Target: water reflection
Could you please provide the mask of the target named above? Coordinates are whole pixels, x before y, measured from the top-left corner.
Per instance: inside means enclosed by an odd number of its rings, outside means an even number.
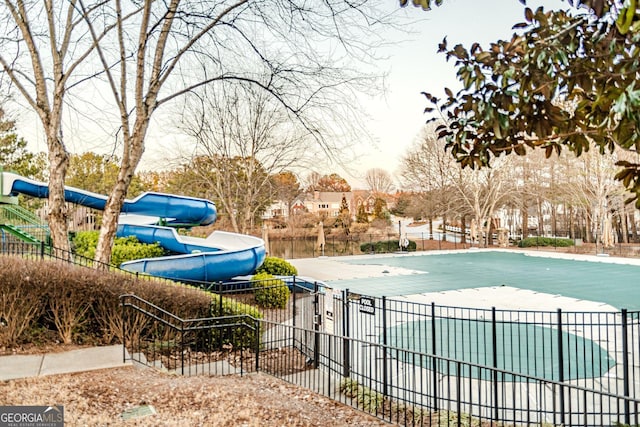
[[[399,251],[398,240],[398,234],[385,236],[365,235],[352,235],[347,238],[330,236],[326,236],[324,255],[329,256],[361,255],[372,253],[372,245],[379,241],[386,241],[378,249],[379,253],[390,253]],[[286,259],[319,257],[323,254],[317,244],[317,237],[279,238],[269,237],[270,256]],[[425,234],[413,235],[409,234],[408,238],[415,243],[415,250],[422,251],[436,249],[452,249],[465,248],[469,245],[460,244],[457,236],[448,235],[445,242],[445,236],[439,236],[443,240],[431,239]]]
[[[269,256],[272,256],[286,259],[299,258],[309,258],[321,256],[320,248],[318,247],[316,238],[307,238],[273,239],[269,240],[270,250]],[[344,241],[328,238],[326,238],[324,254],[327,256],[356,255],[364,253],[360,251],[360,243],[349,240]]]

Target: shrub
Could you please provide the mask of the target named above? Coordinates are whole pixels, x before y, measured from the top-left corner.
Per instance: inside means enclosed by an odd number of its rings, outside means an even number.
[[[27,340],[26,336],[36,328],[37,322],[42,312],[43,288],[36,281],[31,273],[29,264],[20,258],[2,257],[3,261],[2,266],[3,273],[0,277],[0,347],[10,347]],[[19,283],[14,280],[20,278]]]
[[[275,257],[266,257],[264,263],[256,270],[256,274],[261,273],[265,273],[270,274],[276,276],[293,276],[297,275],[297,269],[287,261],[283,259]]]
[[[125,324],[129,336],[135,340],[136,336],[144,333],[151,338],[167,338],[168,329],[152,328],[149,318],[130,311],[124,322],[119,297],[124,294],[133,294],[183,319],[208,318],[212,316],[237,315],[246,314],[254,318],[263,317],[258,309],[205,291],[201,289],[165,280],[153,278],[139,279],[132,275],[75,266],[63,262],[40,260],[30,260],[17,257],[0,256],[0,269],[4,272],[0,277],[0,348],[25,343],[33,343],[35,339],[54,341],[57,334],[59,341],[81,344],[112,344],[123,340],[122,331]],[[256,332],[252,330],[233,337],[235,345],[253,345]]]
[[[350,233],[353,234],[361,234],[366,233],[369,229],[369,224],[367,223],[352,223],[350,227]]]
[[[124,262],[144,258],[150,258],[162,256],[166,254],[165,250],[157,243],[151,244],[140,243],[136,237],[132,236],[116,238],[112,249],[111,264],[118,266]],[[73,242],[75,253],[91,259],[95,258],[95,253],[99,236],[99,231],[84,231],[76,233]]]
[[[340,391],[346,396],[350,398],[355,399],[361,409],[370,413],[377,413],[384,403],[384,396],[367,387],[361,385],[355,380],[348,378],[343,378],[340,384]]]
[[[542,237],[529,237],[522,240],[518,243],[518,246],[524,248],[529,247],[544,246],[565,247],[569,247],[574,245],[574,241],[572,239],[564,238]]]
[[[62,343],[66,344],[77,343],[84,343],[85,339],[77,339],[76,337],[81,334],[82,329],[88,325],[89,319],[88,315],[97,293],[93,286],[95,274],[93,271],[85,271],[69,268],[59,268],[55,274],[42,279],[41,285],[46,288],[46,319],[53,324]]]
[[[255,299],[259,306],[266,308],[285,308],[290,296],[290,290],[284,281],[277,279],[275,279],[273,275],[266,273],[258,273],[252,277],[251,282],[255,288],[254,295]]]
[[[366,253],[384,253],[398,251],[400,248],[398,240],[388,240],[384,241],[379,241],[361,244],[360,247],[361,252]],[[417,246],[415,241],[409,240],[409,245],[402,250],[409,251],[416,251]]]
[[[76,254],[92,259],[94,258],[97,245],[99,237],[99,231],[79,231],[73,236],[72,243]]]
[[[229,345],[233,348],[255,348],[256,340],[260,334],[251,329],[255,327],[254,322],[248,318],[244,320],[248,327],[240,329],[236,327],[231,330],[227,328],[215,329],[212,332],[213,343],[214,347],[222,348]],[[262,318],[263,316],[259,309],[250,305],[239,302],[231,298],[227,298],[216,294],[212,294],[211,316],[215,317],[241,315],[246,315],[256,319]]]
[[[165,250],[157,242],[153,244],[148,244],[140,243],[137,238],[133,236],[131,236],[124,238],[116,238],[114,244],[112,251],[111,264],[118,266],[124,262],[144,258],[150,258],[162,256],[166,254]]]

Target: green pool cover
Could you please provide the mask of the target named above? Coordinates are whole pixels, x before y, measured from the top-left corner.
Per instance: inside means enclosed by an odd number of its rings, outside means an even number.
[[[560,380],[560,364],[562,360],[564,380],[570,380],[602,377],[616,363],[602,347],[590,340],[570,333],[562,332],[562,357],[559,356],[558,330],[535,325],[519,324],[497,322],[496,327],[496,368],[503,370],[553,380]],[[491,322],[479,320],[437,319],[434,326],[431,320],[408,322],[389,329],[387,338],[390,346],[418,352],[432,354],[473,364],[488,366],[494,366],[494,350]],[[487,379],[492,371],[464,365],[462,376]],[[455,363],[439,360],[436,368],[439,373],[446,375],[456,375]],[[407,362],[427,368],[432,369],[431,359],[409,356]],[[398,358],[407,357],[407,353],[391,351],[391,356]],[[509,381],[517,381],[521,378],[508,375],[500,380]],[[437,347],[434,352],[432,336],[435,329]]]
[[[502,285],[593,301],[607,303],[618,309],[640,310],[640,266],[588,261],[578,261],[544,257],[530,256],[520,253],[479,251],[426,255],[420,256],[404,255],[342,260],[340,262],[355,264],[380,265],[381,271],[387,266],[416,270],[421,273],[415,274],[335,281],[336,287],[371,296],[393,296],[471,288],[498,286]]]

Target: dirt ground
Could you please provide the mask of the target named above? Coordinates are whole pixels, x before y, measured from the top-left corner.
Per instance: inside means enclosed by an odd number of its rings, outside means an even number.
[[[265,426],[384,426],[388,424],[365,413],[317,394],[262,373],[241,376],[193,377],[177,376],[146,368],[132,366],[122,368],[63,375],[58,375],[0,382],[0,405],[64,405],[65,426],[219,426],[242,427]],[[143,415],[149,404],[156,414]],[[137,412],[131,419],[129,414],[141,407]]]

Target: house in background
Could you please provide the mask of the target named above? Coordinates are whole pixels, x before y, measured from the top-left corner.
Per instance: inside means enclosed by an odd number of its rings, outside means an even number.
[[[288,212],[292,215],[303,213],[309,213],[330,218],[334,218],[339,216],[343,197],[346,199],[351,217],[355,219],[360,206],[364,206],[364,210],[367,215],[373,215],[375,208],[375,202],[377,198],[382,198],[386,203],[386,208],[389,209],[395,205],[395,197],[385,194],[379,194],[366,190],[356,190],[348,192],[324,192],[316,191],[312,193],[302,193],[292,202],[291,209],[287,210],[286,202],[280,201],[276,201],[270,206],[266,210],[262,217],[263,219],[288,218]]]
[[[304,194],[294,202],[294,206],[303,206],[307,212],[331,218],[339,216],[343,198],[345,198],[349,207],[349,211],[352,216],[356,214],[352,207],[352,192],[326,192],[314,191],[316,192]]]
[[[262,220],[277,219],[282,219],[286,220],[289,216],[289,208],[285,201],[276,200],[268,207],[262,215]]]
[[[355,215],[362,205],[364,208],[364,212],[368,215],[373,215],[374,211],[376,197],[374,193],[370,191],[366,190],[353,190],[353,199],[352,204]]]

